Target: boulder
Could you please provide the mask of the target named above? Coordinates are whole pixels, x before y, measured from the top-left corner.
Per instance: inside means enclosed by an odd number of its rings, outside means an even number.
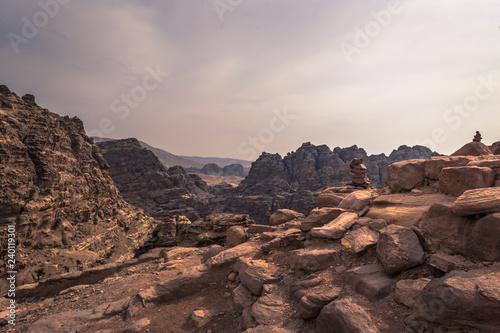
[[[309,231],[313,228],[322,226],[336,219],[340,215],[346,211],[339,208],[333,208],[325,207],[319,209],[317,208],[313,209],[300,226],[301,231]]]
[[[490,146],[490,150],[491,150],[493,154],[498,155],[500,155],[500,141],[494,143]]]
[[[379,233],[365,226],[349,232],[342,238],[341,243],[346,251],[352,254],[359,255],[363,254],[369,248],[376,245],[379,239]]]
[[[385,184],[387,185],[396,192],[409,191],[417,187],[424,185],[425,181],[425,167],[427,160],[423,159],[415,159],[411,160],[403,161],[391,164],[387,169]]]
[[[278,210],[272,214],[269,220],[269,224],[272,226],[280,225],[288,222],[298,218],[303,218],[306,216],[305,215],[292,210],[286,209],[280,209]]]
[[[379,241],[377,245],[377,255],[388,274],[393,275],[421,264],[425,261],[425,254],[417,236],[411,228],[394,225],[391,225],[381,230]]]
[[[363,295],[372,301],[378,300],[387,296],[390,294],[395,283],[386,273],[383,266],[378,264],[370,264],[353,269],[348,271],[348,282],[355,291]]]
[[[292,268],[298,269],[302,269],[308,271],[316,271],[320,270],[325,269],[335,264],[336,260],[338,260],[340,256],[339,250],[333,249],[314,249],[310,250],[306,249],[298,249],[300,250],[295,250],[290,253],[289,263]]]
[[[355,230],[362,227],[368,227],[373,230],[375,231],[379,231],[384,228],[388,226],[388,224],[385,220],[381,219],[374,219],[367,217],[361,217],[357,219],[356,218],[355,223],[352,227],[353,230]]]
[[[421,279],[409,280],[401,280],[396,283],[395,295],[394,298],[396,302],[403,304],[410,308],[413,308],[415,304],[415,300],[419,294],[423,289],[431,280],[427,278],[419,278]]]
[[[356,213],[345,212],[332,221],[322,227],[318,227],[311,229],[310,234],[313,237],[325,238],[336,239],[342,238],[346,231],[354,224],[355,220],[358,216]]]
[[[468,256],[474,259],[482,261],[500,261],[500,213],[493,213],[482,218],[472,225],[471,229],[467,236],[466,252]]]
[[[480,142],[470,142],[465,145],[461,148],[452,154],[450,155],[453,156],[474,156],[493,155],[493,154],[489,147],[484,144]]]
[[[225,251],[227,249],[226,248],[219,245],[212,245],[204,250],[202,253],[202,261],[200,262],[204,263],[221,252]]]
[[[260,250],[257,244],[249,242],[247,242],[221,252],[207,260],[206,265],[210,267],[219,266],[235,263],[239,258],[244,257],[250,257],[258,253]]]
[[[316,321],[317,333],[329,333],[333,332],[338,333],[378,333],[379,331],[370,316],[364,308],[355,303],[354,299],[349,297],[334,301],[323,308]]]
[[[295,228],[291,228],[280,234],[276,237],[268,242],[263,244],[261,248],[264,253],[267,253],[274,249],[291,246],[296,244],[301,245],[303,244],[297,239],[303,232],[299,229]]]
[[[193,311],[193,312],[190,317],[191,321],[194,325],[196,328],[200,328],[205,325],[211,320],[215,313],[213,311],[205,309],[200,309]]]
[[[233,300],[234,308],[238,311],[243,311],[247,306],[251,304],[252,300],[252,295],[250,291],[242,284],[239,284],[233,291]]]
[[[464,157],[437,156],[429,159],[425,165],[425,177],[431,180],[439,180],[441,171],[443,168],[454,167],[458,167],[467,165],[470,161],[470,158]]]
[[[492,187],[495,177],[495,173],[492,168],[472,166],[463,166],[461,167],[448,167],[442,169],[439,180],[439,187],[441,192],[455,196],[459,196],[467,190],[481,188]]]
[[[320,286],[325,283],[325,280],[319,277],[315,274],[311,274],[311,275],[302,280],[297,281],[293,283],[290,287],[290,294],[294,298],[298,300],[300,300],[303,296],[307,294],[309,290],[318,286]]]
[[[255,295],[261,295],[265,284],[273,284],[277,283],[281,280],[278,275],[278,267],[272,264],[266,262],[262,260],[249,260],[243,263],[240,259],[239,263],[237,263],[240,268],[234,268],[239,270],[238,271],[240,278],[242,284]]]
[[[251,314],[255,321],[260,325],[279,323],[283,322],[283,317],[289,310],[289,306],[280,295],[275,292],[261,296],[252,306],[251,309]]]
[[[338,193],[332,192],[331,188],[325,190],[318,196],[317,201],[317,206],[318,208],[329,207],[337,207],[339,204],[344,198],[344,196]]]
[[[438,279],[429,282],[417,298],[414,309],[415,317],[442,326],[456,326],[458,325],[476,329],[482,332],[498,332],[498,327],[500,327],[500,272],[485,274],[481,271],[453,271]]]
[[[438,251],[461,253],[465,253],[465,246],[467,239],[467,231],[475,220],[474,218],[458,216],[453,212],[451,203],[435,203],[424,213],[420,222],[420,227],[425,237],[426,244],[431,251]]]
[[[437,269],[445,273],[449,272],[456,269],[467,270],[471,268],[475,268],[475,264],[460,255],[451,255],[443,253],[436,253],[430,255],[429,263],[428,264],[432,267]]]
[[[495,179],[500,179],[500,160],[499,156],[495,156],[495,158],[491,158],[486,160],[473,160],[468,163],[467,166],[485,167],[493,169],[495,173]]]
[[[144,330],[145,328],[151,324],[150,320],[146,318],[142,318],[128,324],[125,328],[121,333],[138,333]]]
[[[496,187],[492,188],[484,188],[468,190],[456,199],[452,206],[453,212],[458,215],[463,216],[500,212],[500,188]]]
[[[343,209],[352,211],[359,212],[369,206],[372,200],[376,195],[374,192],[366,190],[362,190],[360,191],[356,191],[351,193],[339,203],[338,207]]]
[[[341,295],[342,291],[340,288],[333,288],[327,292],[321,291],[312,291],[306,292],[304,296],[300,299],[298,307],[299,309],[299,314],[303,319],[307,320],[315,318],[319,315],[324,306],[330,303]]]
[[[226,235],[226,247],[231,248],[246,242],[248,239],[248,234],[244,227],[240,226],[232,226],[227,230]]]

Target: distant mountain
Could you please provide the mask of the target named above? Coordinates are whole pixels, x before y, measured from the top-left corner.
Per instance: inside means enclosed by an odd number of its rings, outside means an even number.
[[[201,164],[193,160],[181,157],[170,153],[166,151],[152,146],[142,141],[139,141],[141,147],[151,150],[157,156],[161,163],[165,165],[166,167],[181,166],[184,168],[202,168],[204,164]],[[115,141],[116,139],[96,137],[93,137],[95,144],[99,143],[111,141]]]
[[[181,157],[198,163],[202,165],[202,166],[208,164],[216,164],[221,168],[233,164],[241,164],[245,169],[250,168],[253,161],[244,160],[227,158],[209,157],[187,156],[179,156]]]

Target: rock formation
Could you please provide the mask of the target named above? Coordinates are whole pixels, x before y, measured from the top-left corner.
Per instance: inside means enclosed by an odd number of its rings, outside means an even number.
[[[369,187],[370,183],[366,175],[367,175],[367,171],[366,167],[363,163],[362,165],[363,159],[361,158],[353,158],[349,164],[350,171],[350,175],[352,179],[352,185],[359,187]]]
[[[108,173],[109,167],[99,150],[85,133],[82,121],[77,118],[61,117],[37,105],[32,95],[26,95],[20,98],[5,86],[0,87],[0,228],[5,229],[7,224],[16,225],[18,271],[18,286],[61,273],[74,272],[82,268],[132,257],[136,249],[145,243],[154,226],[154,220],[123,200]],[[6,263],[2,258],[0,272],[5,272]],[[6,234],[2,229],[2,244],[6,244]],[[1,253],[4,259],[7,250],[4,246]]]
[[[452,154],[451,156],[475,156],[492,155],[493,153],[489,147],[482,143],[481,142],[482,138],[480,133],[477,130],[476,133],[473,139],[473,141],[465,145],[457,151]]]
[[[476,133],[473,139],[473,142],[481,142],[482,138],[482,137],[479,131],[476,131]]]
[[[106,161],[110,165],[109,173],[124,198],[128,202],[141,208],[150,215],[161,220],[168,216],[183,215],[194,221],[210,214],[211,210],[208,201],[210,188],[199,176],[192,174],[187,174],[182,167],[177,166],[166,169],[153,152],[142,147],[137,139],[126,139],[102,142],[98,144]]]

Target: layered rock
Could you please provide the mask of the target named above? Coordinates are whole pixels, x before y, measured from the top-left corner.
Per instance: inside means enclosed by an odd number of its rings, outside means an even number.
[[[153,152],[142,147],[137,139],[126,139],[122,140],[108,141],[97,144],[110,167],[109,173],[126,201],[143,209],[152,216],[161,219],[168,216],[183,215],[193,221],[208,215],[211,211],[208,201],[210,188],[199,176],[192,174],[187,174],[182,167],[178,166],[166,169]]]
[[[19,270],[25,271],[19,278],[18,285],[51,275],[62,273],[89,265],[107,261],[121,260],[131,257],[136,249],[143,244],[154,225],[154,220],[123,200],[108,173],[108,165],[102,156],[99,149],[85,133],[82,121],[77,118],[61,117],[37,105],[32,95],[26,95],[20,98],[2,85],[0,91],[0,217],[2,229],[8,224],[17,225]]]

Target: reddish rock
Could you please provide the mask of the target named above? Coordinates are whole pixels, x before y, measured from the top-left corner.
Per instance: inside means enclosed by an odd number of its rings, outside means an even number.
[[[427,160],[421,159],[415,159],[406,161],[398,162],[392,164],[387,168],[387,172],[385,182],[391,189],[397,192],[408,191],[425,184],[425,167]]]
[[[443,168],[454,167],[458,167],[468,165],[471,159],[466,157],[452,156],[453,157],[447,156],[439,156],[435,157],[431,157],[427,162],[425,166],[425,175],[428,179],[433,180],[439,180],[441,171]]]
[[[439,186],[441,192],[455,196],[459,196],[467,190],[479,188],[491,187],[495,178],[495,173],[491,168],[472,166],[465,166],[461,167],[451,167],[443,168],[440,174],[439,181]]]
[[[467,236],[467,245],[466,252],[471,258],[482,261],[500,261],[500,213],[493,213],[482,218],[472,225],[471,229]]]
[[[286,209],[280,209],[278,210],[272,214],[269,220],[269,224],[272,226],[280,225],[288,222],[298,218],[302,218],[306,216],[305,215],[292,210]]]
[[[334,220],[327,224],[322,227],[313,228],[310,232],[310,235],[314,237],[324,238],[337,239],[342,238],[346,231],[353,225],[356,218],[358,217],[356,213],[345,212],[338,217]]]
[[[319,208],[314,209],[304,221],[299,228],[303,231],[308,231],[316,227],[320,227],[326,224],[335,219],[340,215],[346,211],[339,208],[333,208],[325,207],[318,209]]]
[[[493,155],[493,154],[489,147],[484,144],[480,142],[470,142],[465,145],[457,151],[454,153],[450,155],[453,156],[474,156]]]
[[[485,214],[491,213],[500,212],[500,187],[495,187],[493,188],[484,188],[468,190],[464,192],[461,196],[456,199],[452,206],[453,212],[458,215],[462,216],[466,216],[487,213]]]
[[[325,190],[318,196],[317,203],[318,208],[329,207],[337,207],[339,204],[344,198],[344,196],[338,193],[336,193],[332,192],[330,188],[329,188]]]

